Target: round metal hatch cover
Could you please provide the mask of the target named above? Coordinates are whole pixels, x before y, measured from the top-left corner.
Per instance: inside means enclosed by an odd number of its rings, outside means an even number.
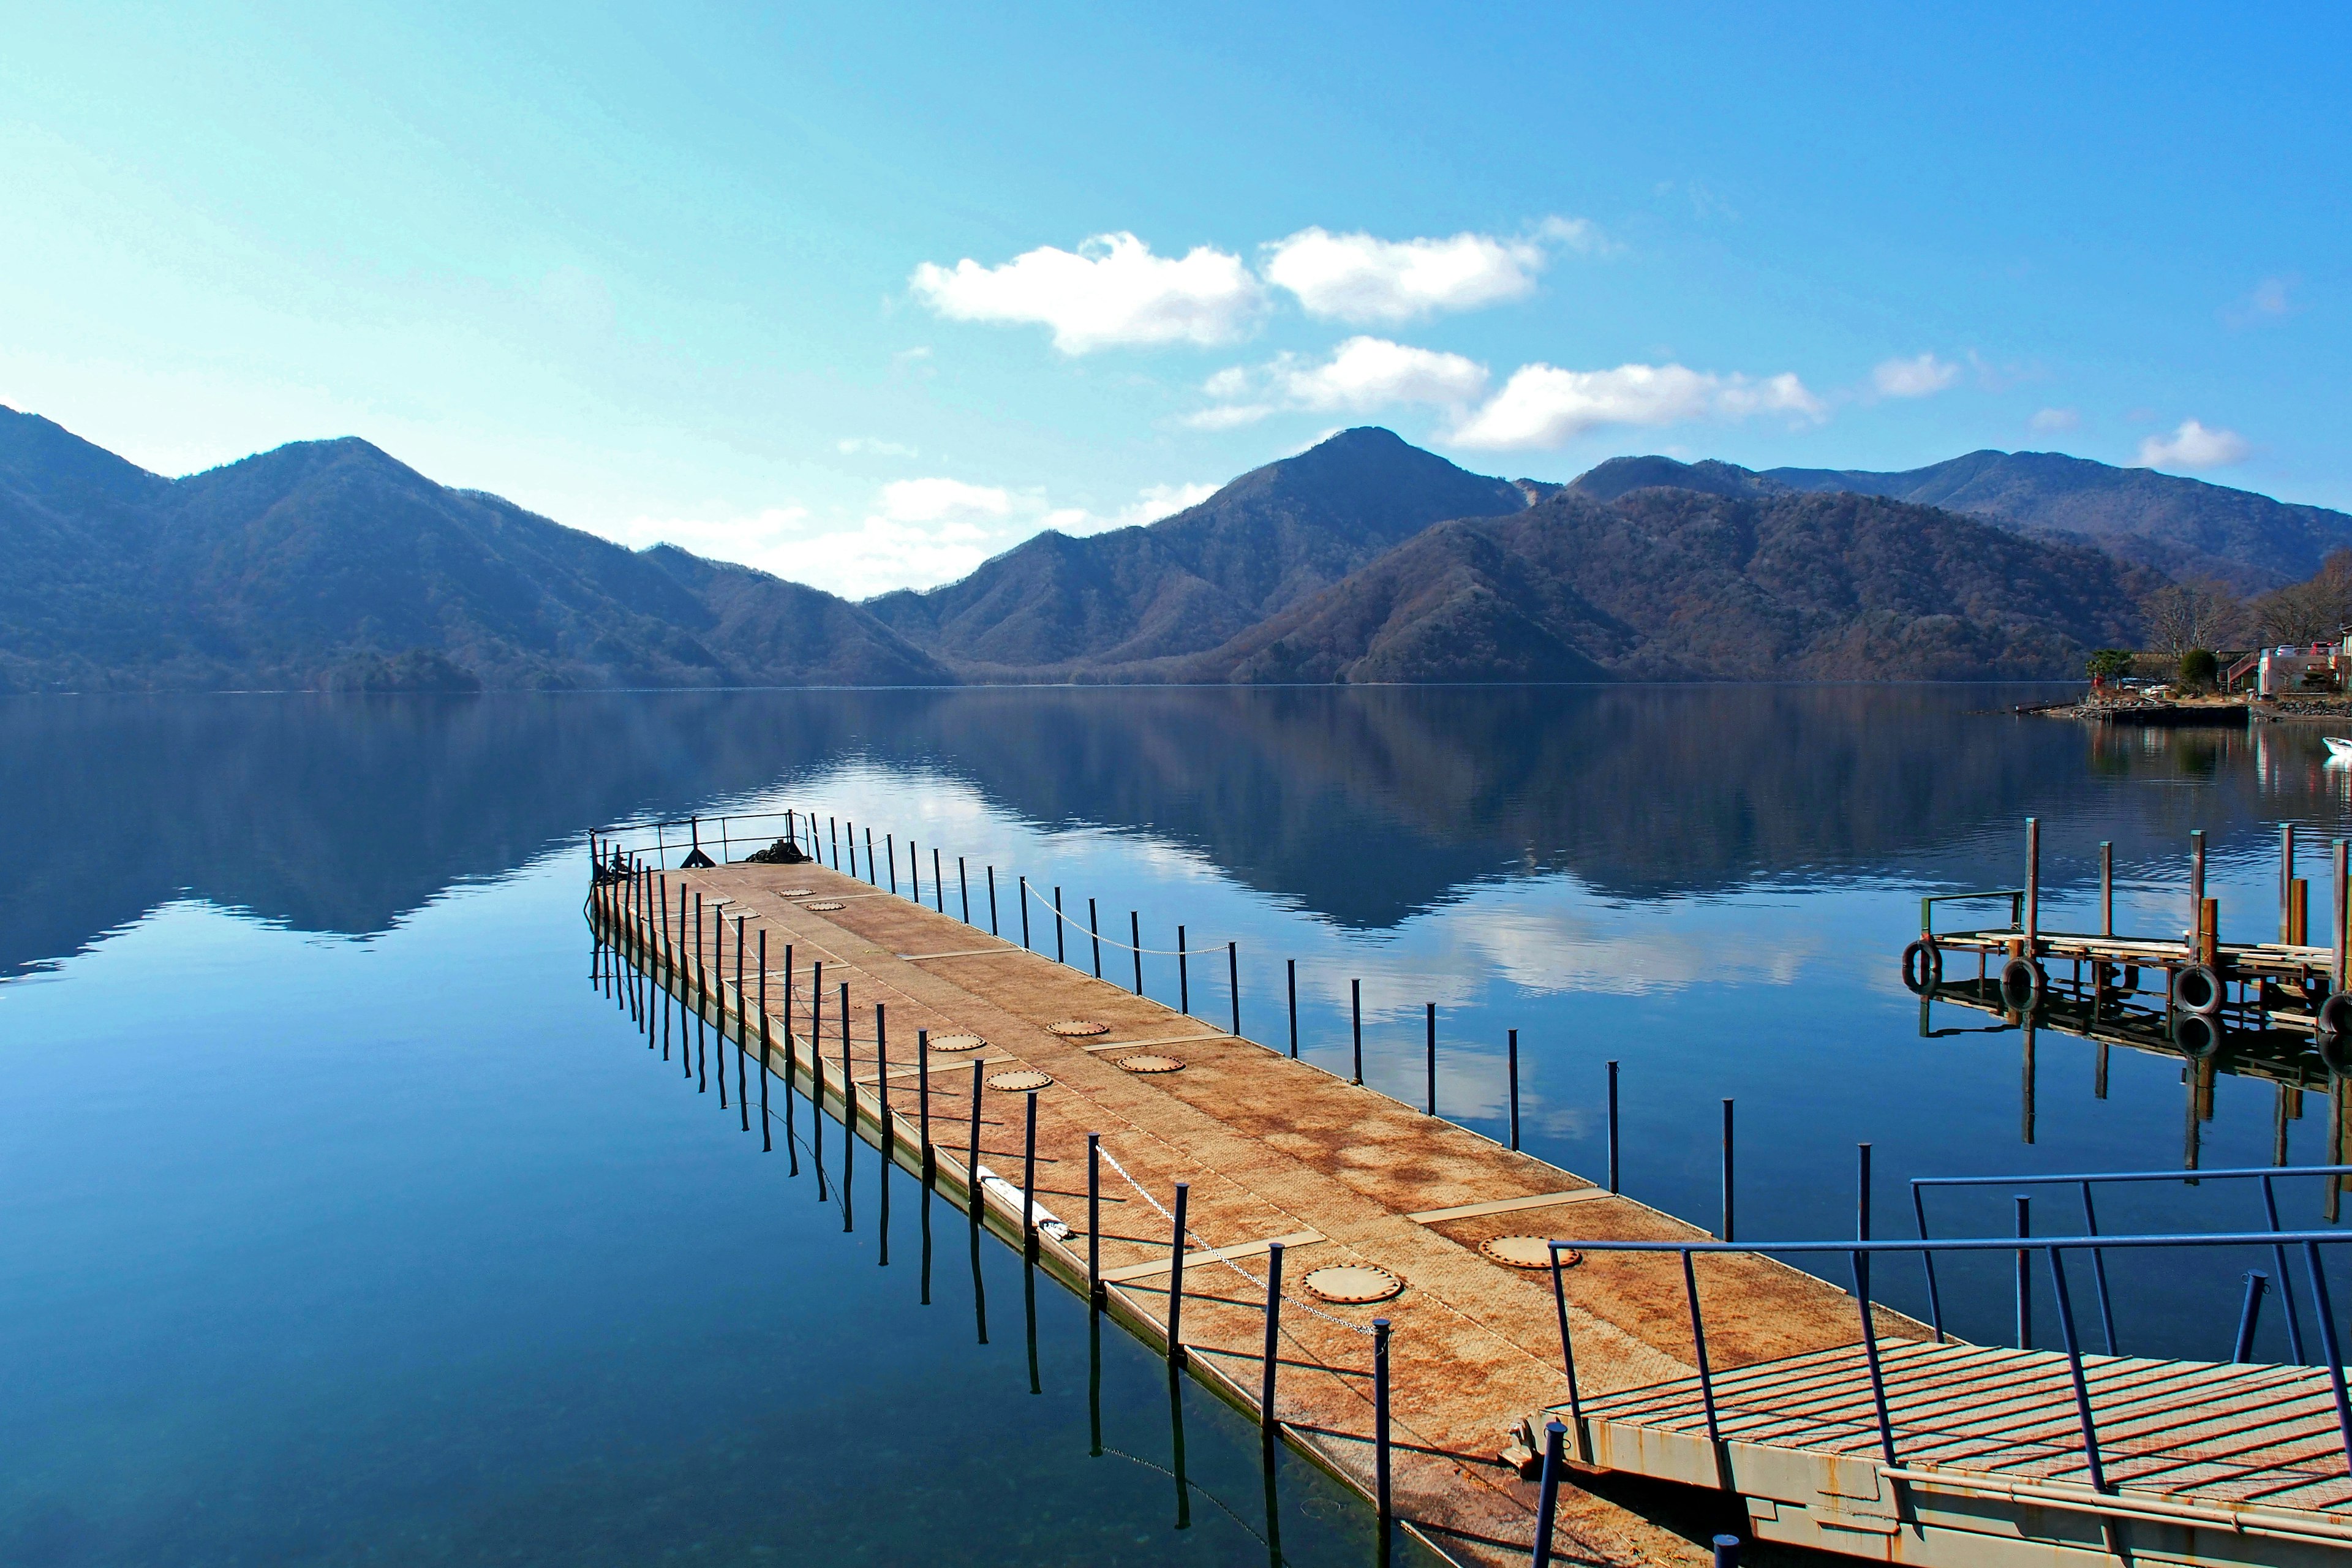
[[[1042,1089],[1052,1084],[1054,1080],[1046,1073],[1032,1070],[1013,1070],[993,1075],[985,1079],[989,1088],[1004,1092],[1022,1092]]]
[[[1083,1019],[1065,1019],[1047,1025],[1049,1032],[1064,1037],[1090,1037],[1108,1033],[1109,1026],[1099,1022]]]
[[[971,1033],[951,1033],[932,1037],[929,1039],[929,1049],[940,1052],[968,1052],[983,1048],[986,1043],[982,1037]]]
[[[1305,1276],[1303,1283],[1308,1291],[1329,1302],[1339,1304],[1364,1304],[1389,1300],[1399,1294],[1404,1287],[1402,1279],[1387,1270],[1370,1265],[1351,1264],[1328,1266],[1312,1270]]]
[[[1537,1235],[1515,1234],[1493,1237],[1481,1244],[1480,1251],[1491,1259],[1514,1268],[1549,1270],[1550,1254],[1548,1237]],[[1573,1267],[1581,1261],[1581,1255],[1570,1249],[1563,1249],[1560,1259],[1562,1268]]]
[[[1162,1055],[1145,1053],[1118,1058],[1115,1064],[1127,1072],[1148,1075],[1171,1073],[1181,1070],[1185,1065],[1181,1060]]]

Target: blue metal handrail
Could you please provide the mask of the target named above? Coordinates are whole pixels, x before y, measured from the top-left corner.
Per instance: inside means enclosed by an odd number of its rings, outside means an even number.
[[[1632,1240],[1549,1240],[1548,1245],[1569,1394],[1569,1407],[1581,1460],[1593,1461],[1590,1434],[1584,1424],[1567,1307],[1561,1254],[1565,1251],[1676,1254],[1681,1258],[1706,1435],[1719,1455],[1722,1444],[1693,1260],[1700,1254],[1801,1255],[1844,1253],[1850,1259],[1882,1453],[1889,1468],[1900,1467],[1863,1261],[1872,1252],[2025,1252],[2019,1237],[1969,1238],[1753,1243]],[[2271,1232],[2031,1238],[2030,1247],[2045,1253],[2060,1310],[2074,1402],[2094,1490],[2109,1492],[2061,1253],[2113,1248],[2298,1245],[2303,1251],[2326,1360],[2348,1477],[2352,1477],[2352,1394],[2347,1389],[2336,1330],[2319,1256],[2320,1246],[2352,1243],[2352,1236],[2334,1231]]]
[[[2352,1176],[2352,1164],[2232,1168],[2195,1171],[2146,1171],[1981,1176],[1918,1177],[1911,1179],[1913,1205],[1920,1238],[1927,1238],[1922,1188],[2075,1184],[2080,1190],[2086,1235],[2098,1235],[2091,1184],[2251,1179],[2261,1181],[2266,1222],[2273,1233],[2280,1228],[2273,1179],[2282,1176]],[[2116,1336],[2102,1249],[2093,1248],[2093,1274],[2107,1354],[2116,1354]],[[1939,1291],[1932,1254],[1922,1253],[1932,1323],[1940,1342],[1945,1337]],[[2291,1354],[2298,1363],[2307,1360],[2293,1292],[2282,1289]],[[2284,1247],[2272,1248],[2281,1281],[2288,1277]]]
[[[1924,934],[1932,935],[1932,907],[1937,903],[1950,901],[1978,901],[2005,899],[2010,900],[2011,910],[2011,931],[2021,931],[2025,890],[2021,889],[1986,890],[1921,897],[1921,930]]]

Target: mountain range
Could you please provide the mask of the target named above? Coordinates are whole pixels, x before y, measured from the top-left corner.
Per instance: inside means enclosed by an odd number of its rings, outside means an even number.
[[[1201,682],[1843,679],[2075,675],[2088,648],[2135,640],[2141,600],[2168,574],[2210,576],[2252,588],[2307,576],[2328,550],[2352,542],[2352,517],[2188,480],[2050,454],[1979,453],[1908,473],[1748,468],[1653,457],[1612,459],[1566,485],[1476,476],[1375,427],[1349,430],[1239,478],[1200,504],[1155,523],[1083,537],[1044,532],[942,588],[887,594],[863,604],[667,546],[633,552],[478,491],[446,489],[357,438],[299,443],[178,480],[149,473],[31,414],[0,409],[0,539],[14,569],[0,580],[0,689],[403,689],[940,685],[971,681]]]

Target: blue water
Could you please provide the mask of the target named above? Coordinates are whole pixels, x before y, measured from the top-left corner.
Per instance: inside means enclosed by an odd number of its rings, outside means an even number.
[[[1849,1235],[1856,1142],[1874,1144],[1878,1230],[1908,1233],[1910,1175],[2269,1163],[2279,1093],[2228,1059],[2199,1122],[2179,1058],[2116,1048],[2099,1099],[2087,1042],[2042,1029],[2029,1076],[2018,1031],[1940,1005],[1929,1038],[1895,967],[1924,893],[2015,883],[2026,814],[2043,820],[2047,925],[2088,920],[2096,844],[2116,844],[2119,926],[2176,933],[2185,922],[2187,831],[2208,831],[2226,934],[2274,935],[2277,823],[2320,840],[2347,831],[2344,777],[2305,729],[2099,737],[2070,722],[2000,713],[2021,688],[748,693],[334,700],[304,697],[52,700],[0,704],[0,805],[14,826],[13,894],[0,909],[0,1562],[23,1564],[1267,1562],[1270,1517],[1254,1430],[1166,1369],[992,1240],[972,1240],[952,1209],[932,1212],[927,1281],[919,1189],[896,1178],[884,1267],[873,1152],[862,1152],[854,1230],[827,1193],[662,1063],[596,984],[581,907],[587,830],[612,822],[809,808],[920,846],[926,902],[933,847],[981,888],[994,867],[1008,935],[1019,876],[1162,948],[1185,926],[1194,1011],[1226,1017],[1223,942],[1237,944],[1244,1030],[1286,1047],[1285,961],[1297,961],[1303,1054],[1349,1065],[1349,980],[1363,981],[1367,1078],[1418,1102],[1425,1002],[1440,1006],[1440,1113],[1504,1135],[1503,1031],[1520,1030],[1525,1145],[1578,1172],[1603,1169],[1602,1064],[1621,1061],[1625,1190],[1706,1226],[1717,1219],[1721,1100],[1738,1102],[1742,1237]],[[2125,1349],[2221,1354],[2246,1257],[2114,1266]],[[1372,1522],[1338,1486],[1286,1458],[1273,1479],[1281,1555],[1298,1563],[1369,1560]],[[2213,1182],[2102,1194],[2108,1231],[2256,1220],[2248,1187]],[[1953,1328],[1991,1341],[2012,1332],[2005,1256],[1947,1277]],[[2294,1161],[2328,1157],[2323,1073],[2286,1131]],[[2010,1191],[1947,1200],[1938,1228],[2006,1228]],[[2317,1183],[2287,1192],[2289,1224],[2325,1222]],[[1886,1264],[1890,1297],[1922,1310],[1914,1268]],[[1146,989],[1176,1000],[1174,960],[1152,957]],[[2035,1228],[2071,1230],[2073,1210],[2047,1194]]]

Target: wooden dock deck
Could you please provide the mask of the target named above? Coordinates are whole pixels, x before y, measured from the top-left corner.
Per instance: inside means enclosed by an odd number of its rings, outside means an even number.
[[[761,1036],[755,958],[736,992],[736,919],[753,954],[767,933],[770,1060],[804,1096],[819,1089],[830,1120],[846,1119],[907,1169],[920,1169],[916,1034],[979,1036],[980,1050],[930,1052],[930,1126],[939,1189],[967,1203],[971,1070],[1045,1074],[1038,1098],[1038,1203],[1073,1228],[1068,1238],[1041,1237],[1042,1266],[1084,1289],[1087,1134],[1142,1189],[1106,1167],[1100,1247],[1108,1313],[1155,1347],[1166,1346],[1171,1226],[1154,1208],[1191,1184],[1181,1342],[1192,1373],[1255,1415],[1263,1362],[1265,1243],[1287,1244],[1277,1412],[1286,1439],[1370,1496],[1372,1481],[1370,1321],[1391,1321],[1393,1495],[1396,1518],[1448,1557],[1465,1563],[1525,1563],[1533,1540],[1536,1486],[1500,1457],[1514,1431],[1561,1399],[1565,1384],[1549,1273],[1496,1260],[1481,1246],[1501,1237],[1563,1234],[1689,1241],[1706,1233],[1565,1171],[848,876],[816,865],[737,865],[664,875],[670,922],[632,917],[622,883],[600,887],[591,909],[601,937],[748,1045],[756,1075]],[[1679,1273],[1651,1260],[1596,1256],[1566,1278],[1587,1395],[1668,1386],[1695,1368]],[[1708,1258],[1699,1270],[1706,1291],[1743,1308],[1707,1333],[1718,1370],[1822,1353],[1855,1342],[1853,1300],[1809,1274],[1762,1258]],[[1563,1489],[1554,1547],[1562,1563],[1705,1564],[1709,1533],[1738,1523],[1736,1500],[1590,1480]],[[1019,1182],[1024,1096],[988,1089],[982,1098],[981,1163]],[[1382,1268],[1404,1283],[1393,1300],[1354,1307],[1317,1300],[1301,1283],[1310,1270],[1341,1263]],[[695,967],[688,902],[698,894],[707,918],[725,915],[726,949]],[[1018,1192],[982,1186],[986,1223],[1009,1239],[1020,1232]],[[1181,1060],[1179,1071],[1129,1072],[1120,1060],[1145,1054]],[[888,1079],[877,1076],[875,1005],[886,1008]],[[1924,1338],[1924,1326],[1883,1310],[1884,1334]],[[1056,1035],[1052,1025],[1075,1018],[1106,1026],[1098,1036]],[[811,1029],[811,985],[823,963],[822,1027]],[[850,988],[845,1061],[836,986]]]

